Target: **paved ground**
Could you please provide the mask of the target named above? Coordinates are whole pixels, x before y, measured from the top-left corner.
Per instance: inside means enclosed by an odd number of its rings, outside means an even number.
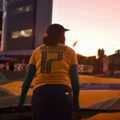
[[[80,100],[80,104],[84,106],[90,106],[92,104],[102,101],[107,100],[111,98],[119,97],[120,95],[120,79],[112,78],[108,78],[100,77],[90,76],[80,75],[80,81],[81,89],[79,97]],[[16,79],[17,80],[11,81],[13,82],[8,82],[8,80],[6,84],[1,84],[0,87],[4,88],[11,92],[14,96],[19,96],[21,91],[21,87],[23,82]],[[99,114],[90,118],[84,120],[107,120],[105,119],[114,120],[120,120],[120,113],[112,113],[108,114]],[[27,95],[32,95],[32,89],[29,89],[29,91]],[[11,100],[13,99],[15,98],[11,98]]]

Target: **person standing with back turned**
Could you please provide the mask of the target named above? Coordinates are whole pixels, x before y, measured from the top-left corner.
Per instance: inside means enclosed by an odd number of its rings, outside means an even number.
[[[26,95],[32,81],[33,79],[33,84],[32,107],[32,114],[33,120],[71,120],[72,118],[72,110],[79,109],[79,80],[77,66],[77,59],[75,51],[71,48],[65,45],[65,31],[68,31],[68,29],[65,29],[62,25],[58,24],[51,24],[47,29],[45,35],[43,39],[43,44],[35,49],[32,54],[29,62],[29,66],[28,71],[26,75],[26,77],[23,83],[22,89],[19,102],[17,105],[22,107],[24,103]]]

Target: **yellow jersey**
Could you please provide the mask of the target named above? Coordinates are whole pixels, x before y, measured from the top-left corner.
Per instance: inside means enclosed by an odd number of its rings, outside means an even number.
[[[29,64],[31,64],[35,65],[36,69],[36,73],[34,78],[33,80],[33,84],[34,88],[32,89],[35,89],[40,86],[47,84],[63,84],[68,86],[71,87],[70,72],[69,74],[70,70],[72,64],[78,64],[77,58],[76,54],[74,50],[68,46],[65,45],[61,43],[60,42],[57,46],[53,47],[54,46],[49,46],[44,44],[36,48],[33,52],[30,59]]]

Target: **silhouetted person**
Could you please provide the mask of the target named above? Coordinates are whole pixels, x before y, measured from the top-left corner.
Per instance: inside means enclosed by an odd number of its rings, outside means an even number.
[[[14,61],[10,61],[9,64],[9,71],[14,71]]]

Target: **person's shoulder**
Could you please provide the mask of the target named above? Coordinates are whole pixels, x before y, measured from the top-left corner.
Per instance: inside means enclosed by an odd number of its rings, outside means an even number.
[[[36,54],[36,53],[40,52],[40,48],[44,45],[41,45],[37,47],[33,50],[32,54]]]
[[[64,47],[68,50],[74,51],[72,48],[67,45],[60,43],[59,45]]]
[[[66,51],[73,53],[75,53],[74,49],[67,45],[63,45],[66,47]]]
[[[43,44],[39,46],[33,50],[33,51],[37,52],[35,51],[40,51],[42,47],[46,46]]]

